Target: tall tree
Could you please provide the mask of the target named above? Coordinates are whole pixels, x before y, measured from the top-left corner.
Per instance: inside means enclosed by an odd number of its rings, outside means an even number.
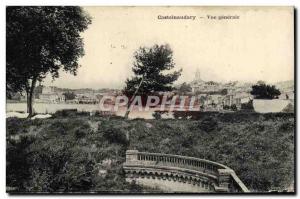
[[[176,81],[181,74],[182,70],[177,71],[173,71],[169,73],[166,72],[172,70],[175,66],[173,59],[173,52],[168,44],[162,45],[157,45],[157,44],[151,47],[140,47],[134,54],[134,61],[132,70],[134,73],[134,77],[127,79],[125,87],[123,91],[126,95],[131,97],[131,100],[129,100],[129,105],[124,118],[127,118],[130,110],[129,107],[132,100],[136,95],[147,95],[152,94],[156,92],[163,91],[171,91],[173,88],[172,83]]]
[[[27,109],[30,118],[33,114],[32,106],[34,91],[37,81],[41,81],[45,78],[47,74],[51,75],[53,79],[59,77],[59,70],[62,69],[75,75],[79,66],[78,59],[84,55],[83,42],[80,33],[87,29],[88,25],[91,23],[91,19],[88,15],[82,8],[75,6],[16,6],[11,7],[7,7],[6,14],[6,88],[7,92],[15,92],[26,91],[27,99]]]
[[[271,99],[278,98],[278,97],[281,93],[279,89],[278,89],[273,85],[268,85],[261,81],[260,80],[257,84],[252,86],[251,95],[254,95],[254,98],[257,99]]]
[[[180,92],[178,93],[185,94],[192,91],[192,87],[188,84],[185,82],[181,84],[178,90]]]

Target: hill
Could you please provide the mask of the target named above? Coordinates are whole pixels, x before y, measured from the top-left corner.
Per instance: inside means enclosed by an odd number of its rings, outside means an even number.
[[[184,155],[202,158],[222,163],[232,168],[251,191],[267,191],[271,189],[285,189],[293,183],[294,177],[294,115],[286,113],[274,114],[242,113],[205,114],[197,120],[147,120],[139,119],[127,121],[122,118],[89,116],[84,113],[66,116],[57,113],[53,118],[31,120],[12,118],[7,119],[7,187],[11,190],[26,192],[71,192],[83,192],[87,191],[106,192],[150,192],[158,190],[151,190],[132,184],[126,184],[121,164],[125,161],[125,149],[137,149],[141,151],[166,153]]]

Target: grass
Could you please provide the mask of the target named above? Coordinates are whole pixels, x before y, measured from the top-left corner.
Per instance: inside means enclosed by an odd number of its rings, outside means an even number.
[[[66,115],[56,114],[53,118],[32,120],[11,118],[7,119],[7,187],[14,187],[16,191],[29,192],[84,192],[88,191],[103,192],[149,192],[158,190],[146,189],[137,185],[126,183],[122,165],[125,160],[125,149],[136,149],[140,151],[176,154],[202,158],[222,163],[232,168],[251,191],[267,191],[271,189],[286,189],[294,181],[294,115],[285,113],[279,114],[236,113],[220,114],[202,114],[200,118],[188,120],[184,119],[146,120],[140,119],[128,120],[118,117],[103,117],[72,113],[72,115]],[[99,169],[104,172],[99,174]]]

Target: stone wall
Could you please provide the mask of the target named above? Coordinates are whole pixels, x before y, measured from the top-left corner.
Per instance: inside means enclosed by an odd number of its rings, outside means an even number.
[[[128,150],[126,153],[126,161],[123,166],[126,176],[126,181],[131,182],[135,182],[141,185],[159,189],[165,192],[189,192],[191,193],[200,192],[250,192],[237,176],[233,170],[224,165],[207,160],[190,157],[166,154],[152,153],[139,152],[136,150]]]

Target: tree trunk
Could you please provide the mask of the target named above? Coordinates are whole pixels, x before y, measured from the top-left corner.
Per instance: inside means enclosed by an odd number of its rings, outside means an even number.
[[[26,90],[27,98],[27,106],[28,118],[31,118],[33,115],[34,114],[33,109],[33,99],[34,101],[33,96],[36,82],[36,78],[33,78],[31,83],[31,87],[30,85],[29,89]]]
[[[125,119],[129,119],[128,118],[130,111],[131,103],[135,97],[139,89],[143,82],[144,78],[143,76],[136,90],[131,98],[128,103],[127,109],[124,117]]]

